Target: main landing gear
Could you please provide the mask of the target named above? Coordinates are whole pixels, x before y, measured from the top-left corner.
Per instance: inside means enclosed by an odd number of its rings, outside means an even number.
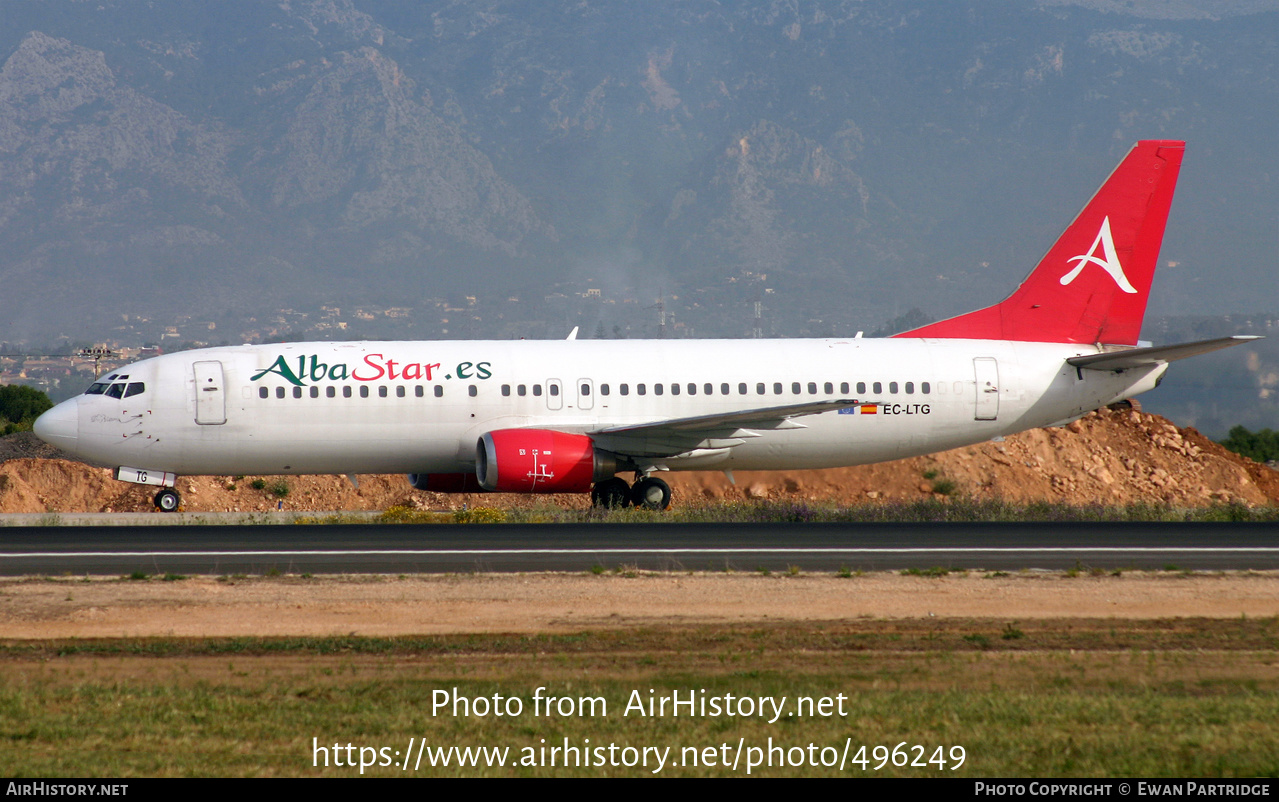
[[[617,509],[632,506],[659,511],[669,508],[672,496],[672,492],[668,484],[660,479],[649,476],[640,479],[632,486],[618,476],[596,483],[591,492],[592,504],[596,508]]]
[[[177,511],[180,505],[180,497],[176,490],[169,488],[164,488],[157,493],[154,498],[154,504],[159,511],[164,512],[173,512]]]

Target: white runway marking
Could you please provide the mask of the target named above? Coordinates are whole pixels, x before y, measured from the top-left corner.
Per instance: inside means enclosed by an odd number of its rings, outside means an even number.
[[[1155,554],[1171,552],[1193,554],[1279,554],[1279,547],[982,547],[853,548],[635,548],[570,549],[549,548],[529,549],[345,550],[180,551],[54,552],[0,552],[0,559],[50,557],[213,557],[338,556],[387,556],[560,555],[588,554],[595,555],[644,553],[657,555],[712,554],[1036,554],[1104,553],[1109,554]]]

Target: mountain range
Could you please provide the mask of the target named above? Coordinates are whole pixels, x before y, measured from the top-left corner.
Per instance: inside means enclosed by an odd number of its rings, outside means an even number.
[[[739,277],[767,285],[785,336],[870,330],[914,307],[936,319],[998,300],[1018,282],[1137,138],[1180,138],[1189,145],[1150,310],[1157,315],[1274,311],[1279,122],[1279,2],[891,0],[824,2],[689,2],[284,0],[280,2],[4,2],[0,8],[0,340],[88,338],[124,313],[219,315],[325,303],[403,303],[475,295],[537,298],[549,291],[593,287],[651,304],[659,295],[701,291],[705,305],[747,303],[724,288]],[[741,336],[703,324],[701,335]]]

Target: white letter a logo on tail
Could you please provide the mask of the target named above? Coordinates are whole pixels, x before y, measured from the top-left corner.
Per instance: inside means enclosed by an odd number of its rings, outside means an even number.
[[[1068,285],[1080,274],[1086,264],[1091,262],[1106,270],[1125,293],[1134,294],[1138,292],[1129,282],[1118,259],[1111,232],[1108,215],[1104,219],[1096,239],[1086,254],[1069,258],[1068,262],[1078,262],[1074,269],[1060,278],[1061,285]],[[1103,259],[1094,255],[1099,245],[1102,247]]]

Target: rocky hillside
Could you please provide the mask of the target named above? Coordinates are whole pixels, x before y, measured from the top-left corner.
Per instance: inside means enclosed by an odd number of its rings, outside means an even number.
[[[1246,310],[1271,295],[1275,173],[1268,170],[1279,72],[1274,46],[1279,0],[936,2],[901,0],[831,3],[619,3],[596,0],[409,4],[378,0],[307,0],[238,4],[233,14],[209,3],[5,3],[0,28],[0,340],[102,339],[123,316],[209,318],[329,304],[394,306],[477,295],[528,300],[597,288],[650,304],[656,295],[683,296],[689,324],[712,336],[742,336],[752,302],[767,295],[768,327],[788,336],[869,329],[915,305],[937,317],[987,304],[1017,282],[1135,139],[1169,136],[1191,142],[1164,254],[1169,264],[1152,300],[1156,313]]]
[[[678,505],[724,499],[788,498],[841,503],[872,503],[958,495],[1019,501],[1120,504],[1151,501],[1189,507],[1225,502],[1259,505],[1279,503],[1279,472],[1229,452],[1190,429],[1180,429],[1163,418],[1133,409],[1099,410],[1064,429],[1030,431],[996,442],[891,463],[817,471],[738,472],[734,486],[720,473],[668,474]],[[397,504],[442,510],[468,505],[505,506],[545,503],[548,498],[502,495],[445,495],[413,491],[402,476],[360,476],[358,490],[340,477],[183,477],[178,484],[187,511],[265,511],[279,508],[321,510],[381,510]],[[151,509],[151,489],[115,482],[106,470],[50,457],[26,435],[0,439],[0,512],[143,511]],[[555,496],[552,502],[584,508],[589,501],[583,496]]]

